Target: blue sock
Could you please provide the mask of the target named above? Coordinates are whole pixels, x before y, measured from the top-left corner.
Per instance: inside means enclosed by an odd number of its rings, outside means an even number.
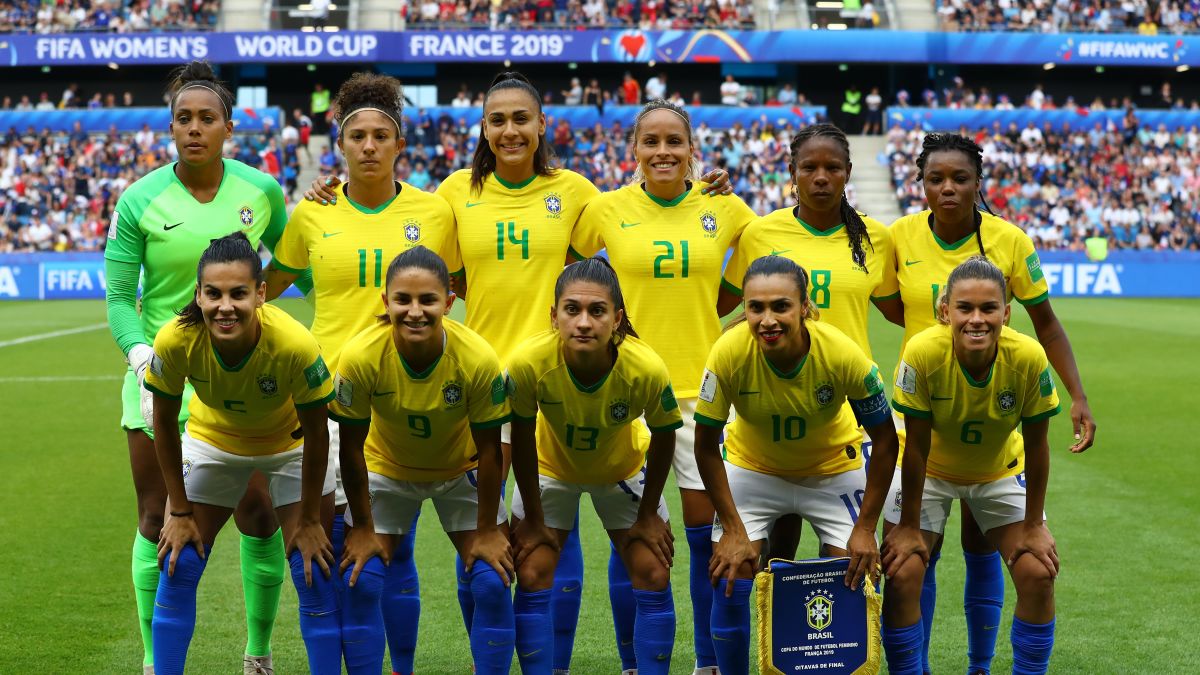
[[[475,610],[475,602],[472,596],[470,585],[470,573],[464,571],[465,565],[460,555],[456,554],[454,562],[455,568],[455,577],[457,581],[457,597],[464,624],[468,635],[471,635],[473,618]]]
[[[634,644],[639,675],[668,675],[674,643],[676,620],[671,588],[668,584],[667,590],[655,591],[633,589],[632,593],[636,601],[636,616],[634,632]]]
[[[554,638],[553,651],[553,667],[557,670],[569,670],[582,599],[583,567],[583,557],[579,534],[579,521],[577,512],[573,528],[562,548],[554,576],[553,591],[550,605],[552,617]]]
[[[919,675],[922,670],[922,660],[921,649],[923,641],[923,623],[919,621],[911,626],[899,628],[891,628],[885,622],[882,626],[881,636],[888,667],[888,672],[892,675]]]
[[[344,513],[335,513],[333,520],[331,542],[335,558],[340,562],[344,548],[345,532],[345,526]]]
[[[332,577],[327,580],[317,564],[312,564],[312,585],[307,587],[304,577],[303,561],[299,551],[293,551],[289,557],[292,579],[299,599],[299,625],[309,661],[308,670],[315,675],[341,675],[341,623],[337,600],[336,567]]]
[[[923,639],[921,657],[922,672],[926,675],[931,674],[931,668],[929,662],[929,655],[931,631],[936,605],[936,597],[937,593],[935,572],[937,564],[940,559],[940,549],[931,554],[928,565],[925,571],[923,585],[920,600],[921,620],[923,632]]]
[[[1041,675],[1047,672],[1054,641],[1055,619],[1045,624],[1031,624],[1014,617],[1010,636],[1013,652],[1013,675]]]
[[[999,552],[981,555],[964,552],[966,567],[966,580],[964,592],[964,609],[966,620],[968,644],[969,672],[983,671],[990,673],[991,662],[994,656],[1003,607],[1005,587],[1003,566]]]
[[[610,555],[608,569],[609,594],[618,652],[622,665],[622,670],[637,669],[637,662],[634,650],[634,641],[635,619],[637,607],[630,579],[623,562],[610,542]]]
[[[418,510],[411,524],[407,534],[399,538],[390,564],[386,569],[381,606],[393,673],[408,675],[414,671],[415,650],[418,638],[418,627],[421,609],[419,579],[413,555],[417,521],[420,514]]]
[[[684,528],[690,552],[689,577],[689,587],[693,610],[694,647],[697,668],[718,666],[718,661],[714,647],[711,627],[704,619],[712,614],[714,592],[709,575],[709,561],[712,555],[711,525]]]
[[[712,644],[715,648],[716,660],[722,675],[749,675],[750,630],[750,615],[749,598],[754,585],[751,579],[735,579],[731,597],[725,597],[727,582],[723,578],[712,593],[711,620]],[[689,528],[689,542],[692,536]]]
[[[527,591],[517,587],[513,603],[513,608],[516,630],[516,649],[522,673],[526,675],[549,675],[554,667],[554,649],[556,636],[552,628],[551,606],[552,590]]]
[[[342,650],[347,672],[351,675],[362,673],[378,674],[382,671],[384,650],[386,644],[385,631],[381,609],[381,597],[384,585],[385,569],[381,560],[374,556],[364,565],[354,587],[350,587],[350,578],[353,568],[347,568],[343,576],[344,600],[342,607]]]
[[[499,576],[491,566],[478,561],[469,573],[471,594],[474,601],[474,613],[470,640],[472,654],[477,675],[508,675],[511,669],[515,638],[515,628],[512,602],[510,593]]]
[[[187,545],[181,551],[177,560],[174,575],[168,577],[167,568],[168,559],[164,559],[156,594],[152,630],[155,672],[170,675],[182,675],[189,645],[195,628],[197,586],[207,564],[207,558],[201,559],[193,545]],[[206,547],[206,551],[211,551],[211,547]]]

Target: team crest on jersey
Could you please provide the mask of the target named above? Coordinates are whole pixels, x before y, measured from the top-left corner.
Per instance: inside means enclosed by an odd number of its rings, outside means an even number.
[[[554,193],[547,193],[544,198],[545,207],[550,217],[556,218],[560,218],[563,207],[561,195]]]
[[[242,206],[239,211],[239,217],[243,225],[248,227],[253,224],[254,216],[253,210],[248,206]]]
[[[718,227],[716,217],[712,212],[707,211],[700,215],[700,223],[706,237],[711,238],[715,238]]]
[[[830,592],[823,589],[809,592],[805,603],[807,624],[814,630],[823,631],[832,624],[832,618],[834,601]]]
[[[826,382],[817,386],[814,392],[815,397],[820,407],[827,407],[833,400],[835,392],[834,388],[831,384]]]
[[[627,401],[618,399],[618,400],[611,402],[609,408],[610,417],[615,422],[623,422],[628,418],[630,411],[630,407]]]
[[[460,384],[452,381],[444,384],[442,390],[443,400],[447,407],[455,407],[461,404],[463,400],[463,390]]]
[[[271,375],[260,375],[257,379],[258,386],[262,394],[266,397],[272,397],[278,393],[278,385],[275,377]]]
[[[1017,401],[1016,393],[1011,389],[1006,388],[997,395],[997,403],[1002,414],[1008,414],[1014,411]]]
[[[182,463],[182,477],[186,480],[189,475],[192,468],[193,463],[190,458],[183,458]]]
[[[406,240],[413,243],[418,242],[421,238],[421,230],[419,222],[413,218],[405,222],[403,230]]]

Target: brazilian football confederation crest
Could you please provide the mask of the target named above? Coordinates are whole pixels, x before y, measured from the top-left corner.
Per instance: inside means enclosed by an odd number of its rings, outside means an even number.
[[[257,379],[257,383],[261,393],[266,397],[272,397],[278,393],[278,386],[275,377],[271,375],[260,375]]]
[[[816,631],[824,631],[832,622],[833,606],[834,602],[828,591],[821,590],[811,592],[805,604],[807,624]]]
[[[1014,391],[1006,388],[997,395],[997,404],[1002,414],[1009,414],[1015,410],[1017,397]]]
[[[610,404],[609,410],[610,416],[614,422],[622,422],[628,418],[630,410],[629,405],[625,400],[616,400]]]
[[[443,385],[442,392],[444,402],[447,407],[455,407],[461,404],[463,400],[463,391],[461,385],[455,382],[448,382]]]
[[[718,227],[715,215],[709,211],[705,211],[700,217],[700,223],[705,236],[709,238],[715,238]]]
[[[404,235],[407,241],[414,243],[418,242],[421,238],[421,230],[419,222],[414,219],[410,219],[404,223]]]
[[[254,211],[248,206],[244,206],[239,209],[239,218],[243,225],[248,227],[248,226],[252,225],[254,218]]]
[[[814,395],[819,406],[823,408],[829,405],[833,400],[835,392],[834,387],[829,383],[821,383],[815,390]]]
[[[544,203],[547,211],[550,217],[558,218],[561,217],[563,206],[562,199],[560,195],[556,193],[547,193],[544,198]]]

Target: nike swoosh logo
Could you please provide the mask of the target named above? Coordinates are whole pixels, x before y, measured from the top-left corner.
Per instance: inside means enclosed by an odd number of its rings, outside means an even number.
[[[340,234],[343,232],[337,231],[339,232],[334,232],[330,233],[326,232],[323,232],[323,238],[329,238]]]
[[[640,224],[640,220],[639,222],[629,223],[625,223],[623,220],[620,224],[620,225],[622,229],[625,229],[636,226]]]
[[[395,393],[394,391],[387,391],[385,392],[373,392],[372,396],[384,396],[389,395]]]
[[[770,255],[775,256],[785,253],[792,251],[789,249],[778,250],[772,249]]]
[[[473,207],[485,204],[487,202],[472,202],[468,201],[464,204],[466,208],[473,208]]]
[[[503,642],[497,642],[490,640],[487,641],[488,646],[497,647],[511,646],[511,643]]]
[[[917,260],[915,261],[906,259],[905,263],[907,267],[908,266],[914,265],[923,262],[922,260]]]
[[[988,626],[986,625],[982,627],[985,630],[994,630],[998,629],[999,625],[992,626]]]
[[[931,400],[938,401],[945,401],[952,400],[953,397],[947,397],[931,396]]]
[[[561,589],[562,592],[573,592],[579,590],[579,586],[563,586]]]
[[[170,225],[164,224],[163,229],[164,231],[168,231],[173,229],[183,224],[183,222],[179,222],[172,225]]]
[[[401,594],[411,594],[418,591],[418,587],[409,587],[407,588],[403,588],[399,589]]]
[[[739,391],[738,394],[741,395],[759,394],[761,392],[759,391]]]
[[[538,649],[528,653],[522,653],[518,652],[520,658],[528,658],[534,656],[544,650]],[[492,644],[489,640],[489,645]]]
[[[632,645],[632,640],[626,641],[622,640],[621,643],[622,646],[627,646]]]
[[[670,655],[660,653],[656,655],[656,659],[659,661],[664,661],[668,660],[669,656]]]
[[[562,401],[551,401],[539,400],[539,404],[544,405],[554,405],[561,404],[564,402]]]
[[[713,635],[712,633],[712,638],[713,640],[722,641],[731,641],[731,639],[729,638],[725,638],[721,637],[714,633]]]

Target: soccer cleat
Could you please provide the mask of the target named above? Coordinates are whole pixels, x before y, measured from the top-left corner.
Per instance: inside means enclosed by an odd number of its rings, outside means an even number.
[[[621,675],[638,675],[638,671],[635,667],[634,669],[627,669],[622,671]]]
[[[268,654],[265,656],[258,656],[244,655],[244,675],[274,675],[272,656]]]
[[[708,667],[697,668],[694,670],[693,675],[721,675],[718,667],[712,666],[706,666]]]

